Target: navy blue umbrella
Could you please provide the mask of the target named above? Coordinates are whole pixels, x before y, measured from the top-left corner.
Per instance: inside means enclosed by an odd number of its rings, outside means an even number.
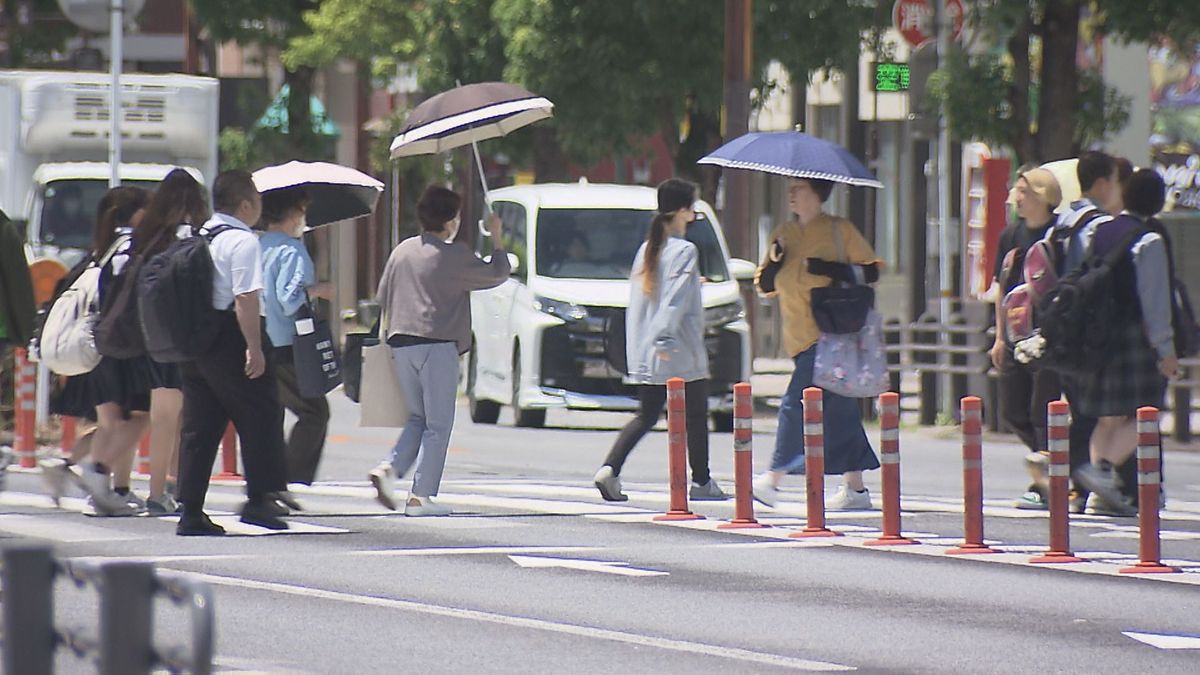
[[[797,131],[747,133],[725,144],[712,153],[699,160],[699,164],[711,164],[728,168],[745,169],[798,178],[820,179],[857,186],[880,188],[884,187],[859,160],[843,147],[835,143]]]

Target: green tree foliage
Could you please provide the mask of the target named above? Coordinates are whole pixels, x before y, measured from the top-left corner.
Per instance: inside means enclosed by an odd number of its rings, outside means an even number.
[[[1182,11],[1179,3],[1162,0],[1095,0],[1094,4],[1076,0],[967,0],[967,20],[978,33],[978,40],[998,47],[969,57],[958,55],[932,80],[930,94],[947,105],[952,134],[960,138],[975,138],[1012,147],[1021,162],[1038,162],[1072,156],[1123,127],[1128,122],[1130,100],[1105,85],[1098,72],[1077,69],[1075,55],[1081,39],[1080,20],[1090,10],[1096,30],[1125,40],[1151,41],[1165,35],[1181,45],[1194,44],[1200,37],[1200,13]]]
[[[31,11],[30,18],[37,22],[32,26],[19,25],[15,2],[0,0],[0,34],[6,43],[4,52],[0,52],[0,58],[4,59],[3,66],[17,68],[43,65],[54,61],[57,54],[61,53],[68,38],[78,33],[79,29],[68,21],[62,14],[56,0],[33,0],[30,6]],[[60,20],[47,21],[50,16]]]
[[[304,16],[320,8],[321,0],[190,0],[197,19],[217,40],[259,45],[267,48],[282,49],[292,41],[312,32]],[[288,124],[286,130],[245,130],[250,159],[260,158],[266,161],[281,161],[289,159],[326,159],[329,151],[329,143],[314,127],[310,106],[315,68],[307,64],[285,65],[284,81],[290,91],[287,102]]]
[[[802,3],[789,0],[755,0],[753,5],[754,19],[754,57],[758,73],[763,73],[771,60],[779,61],[799,84],[804,82],[810,73],[843,69],[856,63],[865,41],[869,42],[891,24],[891,3],[868,0],[810,0]],[[768,87],[773,83],[763,82]]]

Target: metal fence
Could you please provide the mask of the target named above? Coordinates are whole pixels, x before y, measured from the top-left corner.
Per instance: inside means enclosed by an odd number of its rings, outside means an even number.
[[[45,545],[14,545],[3,549],[2,563],[3,672],[24,675],[46,675],[53,673],[57,649],[68,649],[79,658],[91,661],[102,675],[145,675],[156,669],[205,675],[211,674],[214,648],[214,614],[210,586],[182,575],[158,573],[150,563],[119,561],[100,563],[56,559]],[[80,588],[95,590],[99,596],[98,627],[56,627],[54,620],[54,584],[59,577],[70,581]],[[191,627],[190,646],[176,645],[160,649],[153,640],[154,603],[160,596],[190,613]]]

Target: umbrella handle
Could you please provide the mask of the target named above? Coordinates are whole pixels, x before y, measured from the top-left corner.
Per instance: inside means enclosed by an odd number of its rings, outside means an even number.
[[[485,225],[486,217],[492,213],[490,198],[486,177],[482,165],[481,158],[476,141],[472,141],[472,148],[483,192],[484,206],[484,217],[478,221],[478,228],[482,236],[490,238],[490,234]]]

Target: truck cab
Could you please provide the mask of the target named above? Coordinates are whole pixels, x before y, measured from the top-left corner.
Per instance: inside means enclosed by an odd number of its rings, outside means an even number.
[[[68,267],[81,258],[90,244],[97,203],[109,186],[108,154],[110,81],[105,73],[0,70],[0,208],[23,226],[32,259],[56,259]],[[183,167],[204,183],[210,183],[217,171],[218,82],[212,78],[178,75],[127,74],[121,78],[122,162],[117,173],[122,183],[152,188],[174,167]]]

